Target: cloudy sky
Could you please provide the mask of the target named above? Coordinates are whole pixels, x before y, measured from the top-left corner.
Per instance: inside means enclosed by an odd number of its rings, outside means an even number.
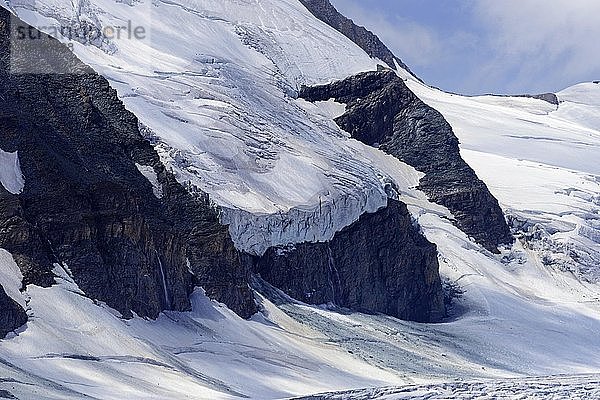
[[[418,75],[428,83],[446,90],[468,94],[491,93],[530,93],[553,92],[582,81],[600,80],[600,0],[331,0],[338,10],[374,32]]]

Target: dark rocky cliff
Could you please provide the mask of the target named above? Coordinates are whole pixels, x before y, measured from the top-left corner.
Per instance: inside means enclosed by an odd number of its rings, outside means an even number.
[[[405,204],[390,198],[388,206],[372,214],[365,214],[358,221],[342,230],[329,243],[304,243],[286,247],[270,248],[264,256],[255,259],[254,270],[267,282],[283,291],[291,297],[310,304],[332,303],[336,305],[370,313],[382,313],[403,319],[424,322],[438,321],[445,315],[436,246],[425,239],[414,225]]]
[[[211,297],[226,304],[241,316],[248,317],[257,310],[249,284],[250,271],[230,239],[227,228],[219,223],[217,213],[205,194],[193,195],[176,182],[174,177],[166,171],[153,147],[140,136],[137,118],[126,110],[106,80],[80,62],[65,46],[47,37],[37,43],[23,43],[10,35],[21,22],[11,17],[6,10],[0,8],[0,99],[0,148],[11,153],[17,150],[26,186],[21,194],[14,195],[0,188],[0,246],[12,253],[24,276],[25,284],[48,286],[53,284],[53,263],[64,263],[72,273],[75,280],[88,296],[103,301],[128,317],[132,311],[143,317],[156,317],[163,309],[184,310],[189,308],[188,296],[194,285],[203,286]],[[138,171],[136,163],[154,171],[162,187],[162,198],[155,197],[152,184]],[[36,65],[36,73],[28,73],[28,65]],[[48,68],[48,73],[40,73],[39,66]]]
[[[365,28],[357,25],[350,19],[339,13],[329,0],[299,0],[314,16],[335,29],[354,42],[370,56],[378,59],[384,62],[392,69],[396,70],[396,63],[402,68],[416,77],[408,67],[386,47],[377,36]]]
[[[0,285],[0,338],[4,338],[9,332],[13,331],[23,325],[27,322],[27,314],[21,307],[21,306],[8,296],[2,287]]]
[[[422,321],[438,320],[444,313],[435,247],[419,234],[403,204],[391,201],[390,206],[376,213],[363,216],[359,221],[337,234],[331,243],[305,243],[281,256],[281,249],[272,249],[262,258],[254,259],[235,250],[226,227],[218,222],[218,213],[205,194],[181,186],[162,164],[153,148],[140,134],[136,117],[126,110],[107,81],[82,63],[63,45],[45,36],[43,42],[22,43],[10,37],[16,23],[28,27],[0,8],[0,97],[11,101],[0,101],[0,149],[10,152],[17,151],[25,181],[24,191],[16,196],[0,187],[0,247],[10,251],[24,275],[24,284],[47,286],[54,285],[53,267],[58,263],[65,265],[86,295],[105,302],[128,318],[134,312],[141,316],[153,318],[164,309],[185,310],[189,308],[189,295],[194,286],[202,286],[210,297],[224,303],[244,318],[257,311],[250,285],[251,267],[299,299],[311,302],[333,302],[342,306]],[[0,301],[10,305],[0,309],[0,322],[8,332],[23,322],[24,310],[0,296]],[[138,169],[140,164],[156,175],[161,194]],[[32,64],[36,73],[26,72]]]
[[[460,156],[459,143],[450,126],[440,113],[427,105],[411,92],[402,80],[392,70],[363,73],[332,84],[302,89],[299,96],[311,101],[334,99],[339,102],[347,104],[347,112],[336,120],[337,124],[355,138],[369,145],[375,146],[426,174],[420,181],[420,187],[432,201],[445,206],[453,213],[458,227],[490,251],[496,252],[499,245],[511,243],[513,239],[498,203],[486,186]]]

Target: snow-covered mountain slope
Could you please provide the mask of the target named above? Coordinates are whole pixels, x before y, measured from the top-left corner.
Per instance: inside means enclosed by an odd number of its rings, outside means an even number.
[[[287,300],[277,306],[260,295],[261,313],[246,322],[222,306],[208,300],[199,289],[191,298],[193,311],[188,313],[165,312],[155,321],[141,319],[123,320],[114,310],[86,298],[63,267],[55,266],[58,285],[48,288],[29,286],[25,292],[30,320],[25,329],[0,345],[0,371],[15,381],[0,382],[0,387],[21,398],[36,393],[41,398],[76,398],[85,395],[103,399],[121,399],[125,393],[129,399],[232,398],[247,396],[264,400],[369,387],[398,386],[460,380],[478,381],[473,387],[496,385],[481,380],[542,375],[599,373],[600,362],[596,356],[600,350],[597,333],[600,329],[600,293],[597,286],[580,282],[540,263],[534,253],[518,246],[501,256],[493,256],[474,245],[448,219],[443,209],[426,201],[419,191],[407,191],[404,197],[429,238],[438,244],[444,274],[457,283],[466,291],[455,305],[455,317],[442,324],[422,324],[406,322],[382,315],[376,316],[306,305]],[[375,164],[398,172],[394,179],[418,179],[420,175],[401,166],[399,161],[373,149],[367,154]],[[554,385],[557,379],[549,378],[536,385],[515,387],[516,393],[544,393],[545,385]],[[591,377],[582,377],[575,380],[598,388]]]
[[[397,375],[355,359],[343,349],[327,342],[325,337],[293,320],[264,300],[263,313],[248,321],[243,320],[225,307],[212,302],[199,290],[191,296],[193,311],[188,313],[165,312],[156,322],[138,318],[128,321],[121,319],[119,314],[104,305],[88,300],[71,278],[67,270],[57,265],[55,269],[58,284],[50,288],[29,287],[27,291],[30,322],[25,330],[2,344],[0,351],[0,375],[14,378],[0,381],[0,390],[6,389],[19,398],[38,398],[169,399],[239,398],[244,395],[256,398],[275,398],[336,388],[346,388],[404,382]],[[3,270],[13,261],[1,256]]]
[[[340,32],[362,48],[371,57],[381,60],[391,68],[397,70],[403,69],[404,71],[413,75],[409,68],[385,46],[377,36],[364,27],[357,25],[351,20],[339,13],[329,0],[299,0],[314,16]]]
[[[74,43],[75,53],[112,83],[127,106],[140,120],[148,137],[155,142],[163,160],[176,174],[180,182],[189,182],[209,193],[214,201],[227,208],[222,220],[231,225],[231,233],[239,248],[260,254],[270,245],[297,241],[330,239],[336,231],[353,222],[364,212],[373,211],[385,205],[387,197],[379,181],[382,173],[372,168],[339,129],[323,124],[295,102],[291,97],[300,85],[323,83],[375,68],[378,64],[347,38],[315,18],[296,0],[227,1],[215,0],[150,1],[129,3],[106,0],[96,2],[52,0],[19,0],[10,2],[21,18],[35,26],[70,26],[75,19],[101,27],[126,25],[128,20],[152,33],[147,40],[123,40],[95,45]]]
[[[600,83],[593,83],[589,82],[579,84],[560,91],[557,95],[560,101],[560,106],[553,114],[555,117],[564,119],[568,121],[575,122],[583,126],[597,131],[600,130],[600,117],[598,113],[600,106]]]
[[[600,113],[600,85],[591,83],[580,84],[558,93],[559,105],[555,106],[545,101],[527,98],[486,96],[478,97],[466,97],[445,93],[410,80],[408,86],[426,102],[441,112],[450,123],[460,140],[463,157],[486,183],[503,207],[516,234],[523,237],[529,248],[536,249],[546,264],[575,273],[581,278],[596,281],[600,278],[600,169],[598,162],[600,158],[600,128],[597,117]]]
[[[191,296],[192,312],[163,312],[156,321],[141,319],[123,320],[117,312],[84,296],[64,266],[54,266],[58,284],[47,289],[29,285],[19,298],[15,275],[2,274],[2,284],[29,309],[30,322],[0,346],[0,389],[21,398],[181,399],[186,398],[281,398],[330,391],[476,379],[466,390],[496,390],[500,384],[481,380],[560,374],[597,374],[600,370],[600,287],[578,277],[593,278],[598,262],[597,218],[598,214],[597,127],[594,116],[593,85],[558,93],[562,103],[557,108],[538,99],[489,97],[467,98],[431,89],[409,78],[408,84],[419,97],[443,113],[461,140],[462,154],[501,202],[517,233],[525,239],[495,256],[472,242],[452,224],[448,210],[427,201],[423,193],[415,189],[422,175],[398,160],[348,138],[331,120],[345,109],[332,101],[314,104],[292,98],[298,85],[324,83],[377,67],[375,62],[345,37],[316,19],[295,0],[160,0],[156,2],[24,0],[10,2],[19,15],[38,27],[76,22],[107,26],[132,22],[153,28],[150,41],[97,41],[90,45],[74,43],[75,53],[108,78],[126,104],[140,119],[148,136],[181,182],[190,182],[211,194],[216,202],[228,208],[223,215],[240,248],[259,253],[271,244],[328,238],[364,213],[386,204],[391,181],[428,238],[437,245],[442,275],[466,292],[455,303],[451,318],[437,325],[405,322],[389,317],[300,304],[275,291],[272,301],[256,294],[263,310],[247,322],[197,291]],[[558,380],[546,377],[541,384],[530,380],[511,381],[518,394],[542,394]],[[597,377],[585,375],[572,380],[597,389]],[[14,271],[14,263],[2,252],[2,271]],[[454,383],[446,393],[454,394],[465,387]],[[369,399],[373,392],[355,392]],[[432,386],[415,390],[438,391]]]

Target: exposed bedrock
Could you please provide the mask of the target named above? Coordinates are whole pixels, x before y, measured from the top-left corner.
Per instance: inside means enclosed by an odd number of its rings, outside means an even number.
[[[523,97],[532,98],[545,101],[551,104],[558,106],[559,104],[559,100],[556,94],[552,93],[541,93],[543,94],[538,94],[530,95],[532,94],[519,95],[516,97]]]
[[[335,120],[337,124],[355,138],[369,145],[375,146],[426,174],[420,182],[420,189],[426,193],[430,200],[448,208],[454,216],[458,227],[487,249],[496,253],[499,245],[512,243],[513,239],[499,204],[476,174],[460,156],[459,143],[450,126],[440,113],[420,100],[393,71],[384,70],[375,72],[367,72],[327,85],[303,88],[299,96],[309,101],[323,101],[333,99],[347,105],[346,113]]]
[[[21,306],[7,295],[3,287],[0,284],[0,339],[4,338],[8,333],[24,325],[27,321],[27,315]]]
[[[489,96],[502,97],[519,97],[536,99],[544,101],[553,105],[558,106],[559,104],[559,100],[556,94],[552,93],[543,93],[539,94],[527,94],[511,95],[507,95],[489,94]]]
[[[188,297],[194,286],[202,286],[210,297],[224,303],[244,318],[258,310],[249,285],[252,267],[272,283],[299,299],[310,303],[333,302],[341,306],[369,312],[378,312],[418,321],[435,321],[443,315],[443,302],[435,246],[420,235],[404,205],[390,200],[390,206],[365,216],[336,235],[329,243],[304,243],[282,256],[281,248],[270,248],[262,258],[252,258],[235,249],[227,227],[219,224],[219,215],[206,194],[180,185],[164,167],[154,149],[140,134],[136,117],[126,110],[107,81],[82,63],[63,45],[46,37],[20,49],[21,42],[9,43],[10,23],[24,24],[10,18],[8,12],[0,9],[0,97],[11,100],[0,102],[0,148],[6,152],[17,152],[25,183],[22,193],[14,194],[0,189],[0,246],[12,254],[24,277],[24,284],[47,286],[54,284],[53,268],[60,262],[87,296],[105,302],[126,316],[156,317],[163,309],[188,310]],[[30,65],[35,66],[35,73],[26,72]],[[13,73],[16,66],[24,73]]]
[[[64,45],[45,36],[34,44],[13,40],[13,48],[9,44],[10,32],[16,32],[16,24],[27,26],[0,8],[0,98],[0,149],[9,152],[17,151],[25,182],[23,192],[15,195],[0,189],[0,247],[12,253],[24,276],[24,283],[48,286],[54,283],[52,270],[55,263],[63,263],[72,274],[76,282],[89,297],[103,301],[128,317],[134,312],[143,317],[155,317],[164,309],[185,310],[189,308],[188,296],[195,285],[203,286],[209,296],[226,304],[241,316],[248,317],[257,310],[249,284],[250,271],[231,241],[227,227],[219,223],[218,214],[205,194],[184,189],[162,165],[156,152],[140,135],[137,118],[126,109],[106,80],[78,60]],[[28,73],[28,66],[35,66],[35,73]],[[43,67],[52,68],[44,74]]]
[[[254,270],[262,279],[281,290],[291,297],[309,304],[335,303],[335,305],[369,313],[382,313],[403,319],[424,322],[438,321],[445,315],[436,246],[428,241],[420,233],[404,203],[390,199],[388,206],[374,213],[364,215],[357,221],[336,234],[330,242],[306,243],[271,248],[261,257],[254,258]]]

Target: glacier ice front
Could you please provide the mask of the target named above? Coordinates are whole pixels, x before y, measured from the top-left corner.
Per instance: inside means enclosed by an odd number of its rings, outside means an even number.
[[[361,71],[377,69],[377,63],[349,39],[317,19],[296,0],[264,0],[259,3],[201,0],[157,1],[150,9],[140,2],[95,2],[93,8],[86,2],[72,3],[66,0],[23,0],[13,6],[24,20],[44,20],[44,25],[63,25],[72,19],[90,21],[99,26],[120,26],[127,20],[146,21],[151,27],[151,42],[119,41],[109,50],[86,43],[73,42],[74,53],[111,82],[128,109],[138,116],[144,133],[153,142],[163,161],[174,173],[180,183],[197,187],[210,194],[213,201],[224,208],[223,222],[229,224],[237,248],[260,254],[267,246],[310,240],[326,240],[366,212],[372,212],[386,205],[387,197],[379,179],[382,173],[356,151],[352,140],[328,119],[308,110],[294,99],[298,87],[341,79]],[[153,182],[151,171],[144,169],[145,175]],[[154,194],[161,195],[156,184]]]

